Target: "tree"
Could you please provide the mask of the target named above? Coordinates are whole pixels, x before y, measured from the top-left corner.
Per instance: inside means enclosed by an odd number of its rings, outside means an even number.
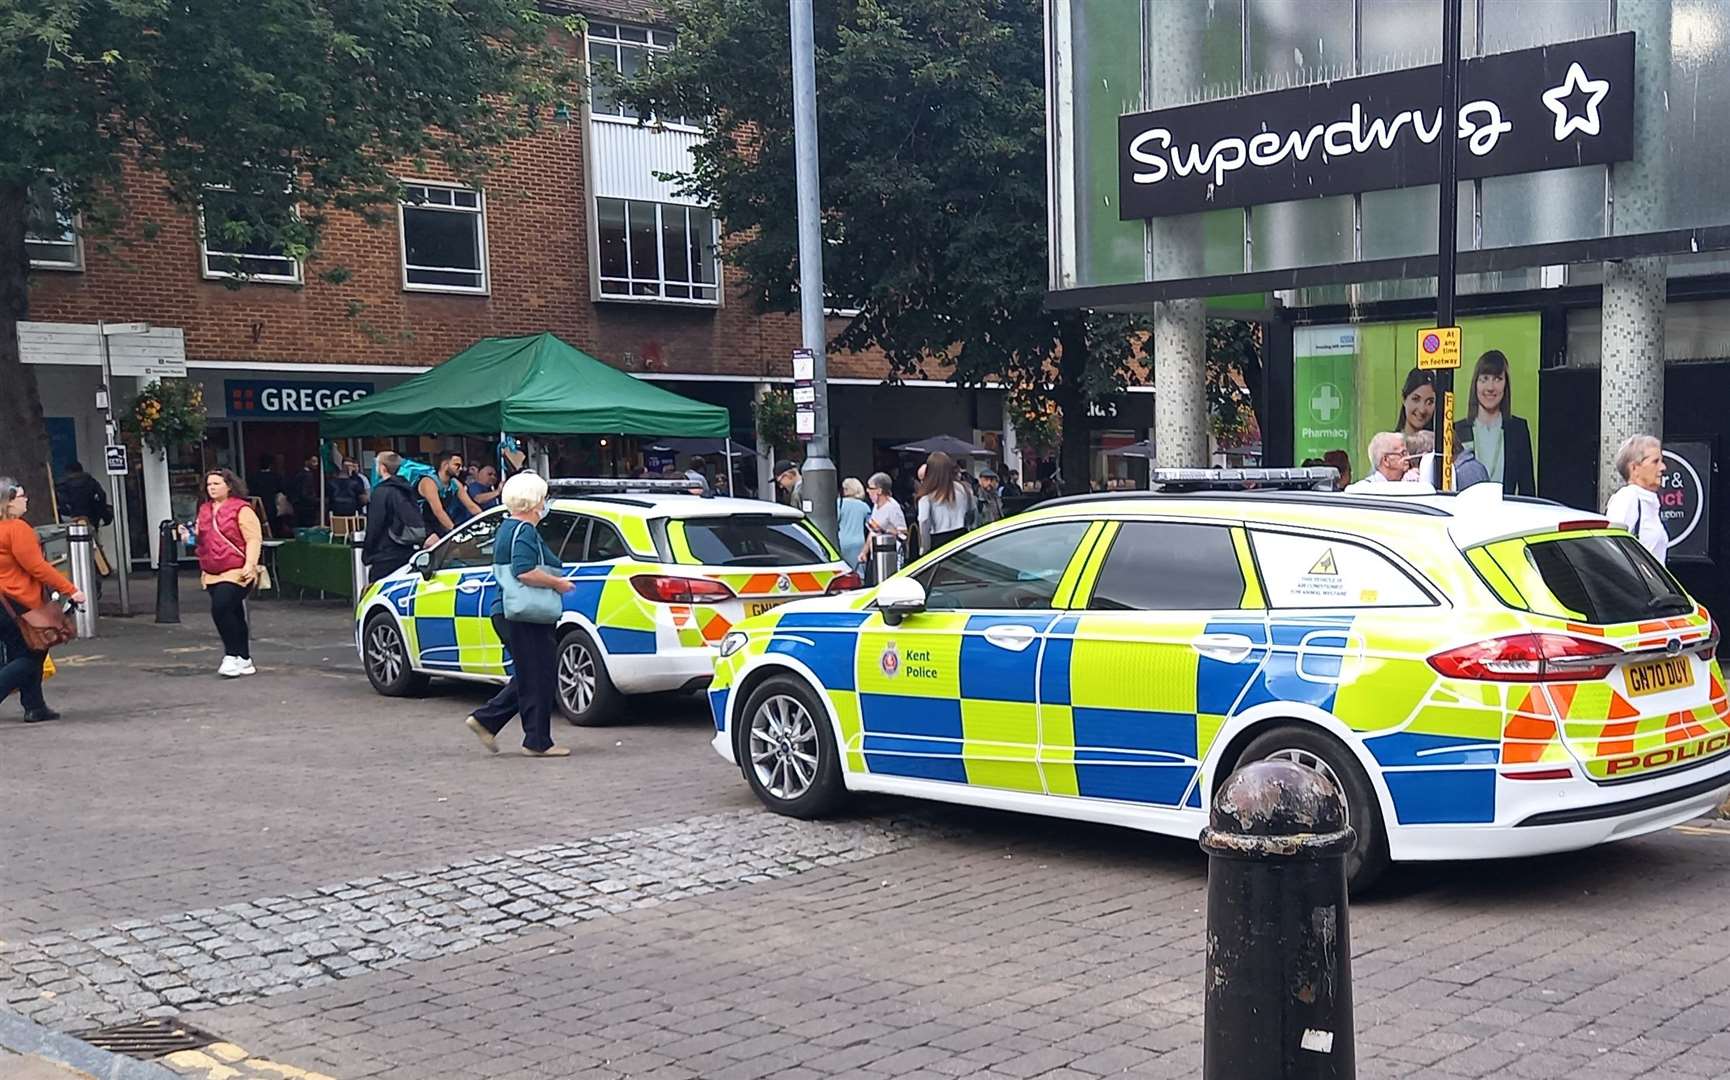
[[[1243,435],[1252,418],[1261,432],[1266,431],[1259,392],[1263,376],[1262,355],[1263,328],[1257,323],[1238,320],[1209,319],[1206,326],[1206,388],[1212,431],[1220,439]]]
[[[394,170],[437,160],[462,179],[476,178],[579,76],[557,32],[577,25],[542,13],[531,0],[10,0],[0,12],[0,315],[0,464],[29,484],[45,476],[47,442],[34,374],[21,363],[15,325],[28,315],[27,198],[31,186],[50,178],[69,208],[82,213],[87,232],[125,231],[118,241],[147,242],[151,224],[124,216],[126,183],[160,184],[178,207],[193,212],[211,189],[221,190],[227,240],[308,256],[329,213],[347,210],[374,221],[401,196]]]
[[[1091,406],[1139,379],[1132,362],[1139,324],[1123,317],[1045,310],[1047,283],[1044,65],[1041,0],[817,0],[815,7],[825,284],[832,305],[859,310],[832,343],[841,349],[882,349],[897,377],[948,367],[961,385],[999,380],[1018,392],[1046,393],[1062,411],[1061,469],[1067,490],[1087,489]],[[712,204],[725,224],[727,259],[744,270],[761,308],[795,310],[797,232],[787,3],[783,0],[668,0],[664,5],[680,34],[678,48],[618,88],[642,115],[705,117],[691,168],[677,176],[684,192]]]

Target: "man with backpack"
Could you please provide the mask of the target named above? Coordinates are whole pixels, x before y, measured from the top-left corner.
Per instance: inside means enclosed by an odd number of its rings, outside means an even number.
[[[367,518],[361,558],[368,568],[368,582],[372,583],[404,566],[415,552],[427,544],[428,538],[419,501],[408,481],[399,475],[406,463],[397,453],[386,451],[378,454],[376,459],[379,481],[373,486],[366,510]]]

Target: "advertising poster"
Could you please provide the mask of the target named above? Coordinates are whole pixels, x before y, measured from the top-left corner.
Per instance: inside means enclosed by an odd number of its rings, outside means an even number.
[[[1438,401],[1432,372],[1417,368],[1417,331],[1433,323],[1416,319],[1408,322],[1297,327],[1294,332],[1294,462],[1349,463],[1352,479],[1363,479],[1368,468],[1367,443],[1378,432],[1412,432],[1427,428]],[[1474,459],[1511,494],[1536,494],[1540,317],[1533,313],[1462,318],[1462,363],[1455,373],[1455,453]]]

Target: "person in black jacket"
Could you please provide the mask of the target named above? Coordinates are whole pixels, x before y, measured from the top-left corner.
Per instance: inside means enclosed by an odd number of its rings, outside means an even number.
[[[367,565],[369,584],[402,567],[425,542],[427,537],[418,501],[408,483],[397,475],[401,465],[401,456],[387,450],[376,455],[380,481],[373,487],[367,507],[367,517],[362,553],[363,562]]]
[[[103,484],[87,473],[80,462],[70,462],[66,475],[56,487],[60,514],[66,520],[83,519],[96,526],[110,525],[115,518]]]
[[[1470,387],[1471,396],[1467,417],[1455,423],[1455,443],[1457,447],[1469,446],[1491,480],[1501,483],[1508,495],[1536,496],[1534,460],[1529,426],[1524,418],[1512,415],[1511,382],[1507,358],[1501,351],[1492,349],[1483,353],[1476,362]]]

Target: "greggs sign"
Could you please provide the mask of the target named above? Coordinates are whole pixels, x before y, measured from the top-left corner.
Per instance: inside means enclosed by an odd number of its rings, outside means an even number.
[[[1438,106],[1440,64],[1119,117],[1119,206],[1123,220],[1436,183],[1439,176],[1438,140],[1448,131],[1460,141],[1458,166],[1461,179],[1606,163],[1632,157],[1634,34],[1623,33],[1466,60],[1461,64],[1461,110],[1449,121]]]

